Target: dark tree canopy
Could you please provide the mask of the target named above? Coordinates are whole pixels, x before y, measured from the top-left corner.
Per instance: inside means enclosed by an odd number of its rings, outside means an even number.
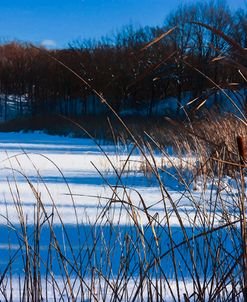
[[[244,86],[246,82],[238,71],[240,66],[230,64],[232,59],[236,62],[241,62],[241,66],[246,66],[246,56],[242,53],[240,57],[236,55],[236,51],[232,46],[217,30],[234,41],[245,49],[247,42],[247,13],[243,10],[232,12],[224,1],[203,1],[195,4],[182,6],[168,16],[164,22],[163,27],[145,27],[136,29],[131,26],[127,26],[111,38],[103,38],[99,41],[73,41],[67,49],[53,50],[38,50],[31,45],[14,42],[0,46],[0,75],[1,111],[5,120],[9,119],[7,107],[11,105],[18,117],[28,113],[33,116],[51,113],[57,113],[69,116],[78,116],[90,114],[97,114],[105,112],[103,106],[92,93],[91,89],[78,80],[73,74],[58,63],[54,58],[62,62],[81,76],[95,89],[104,95],[115,109],[120,113],[127,110],[137,112],[145,109],[147,115],[155,114],[153,108],[161,101],[171,98],[177,99],[174,107],[177,115],[184,97],[188,92],[194,97],[205,94],[212,93],[217,101],[217,96],[214,85],[204,76],[197,71],[199,70],[223,88],[228,88],[231,83],[239,83]],[[175,27],[177,27],[162,39],[157,39],[160,35]],[[198,23],[207,24],[215,30],[211,30]],[[228,60],[218,60],[226,56]],[[157,42],[148,44],[156,38]]]

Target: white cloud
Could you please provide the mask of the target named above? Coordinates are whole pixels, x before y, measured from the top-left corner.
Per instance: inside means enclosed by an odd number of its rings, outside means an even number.
[[[43,46],[49,48],[55,48],[57,45],[56,41],[50,39],[46,39],[42,41],[41,44]]]

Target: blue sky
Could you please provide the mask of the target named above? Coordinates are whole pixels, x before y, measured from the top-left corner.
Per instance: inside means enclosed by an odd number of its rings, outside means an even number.
[[[67,45],[67,43],[78,38],[97,38],[107,34],[111,35],[123,26],[131,23],[136,26],[141,25],[161,25],[166,15],[177,7],[180,3],[190,3],[194,0],[0,0],[0,9],[1,13],[0,22],[0,38],[3,42],[15,39],[23,41],[28,41],[39,44],[43,43],[51,47],[62,47]],[[242,8],[246,7],[243,0],[228,0],[228,3],[232,9]]]

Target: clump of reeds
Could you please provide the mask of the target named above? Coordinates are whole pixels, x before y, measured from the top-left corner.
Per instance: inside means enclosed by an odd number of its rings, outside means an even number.
[[[160,200],[146,200],[135,188],[135,199],[132,190],[122,183],[122,178],[131,158],[131,151],[121,169],[113,169],[117,180],[115,185],[107,184],[112,193],[105,207],[99,207],[99,213],[95,221],[81,221],[76,204],[74,207],[76,224],[73,229],[74,237],[71,236],[70,227],[63,222],[61,212],[56,201],[51,196],[52,208],[48,207],[36,187],[22,171],[13,170],[13,178],[20,173],[26,180],[32,192],[36,204],[32,223],[27,221],[18,189],[18,181],[10,188],[19,218],[19,223],[12,224],[10,216],[6,215],[6,223],[9,229],[10,238],[13,233],[18,239],[18,247],[13,254],[12,249],[13,242],[9,241],[10,260],[2,272],[0,285],[2,298],[8,301],[48,301],[52,300],[91,301],[202,301],[209,300],[242,301],[244,284],[243,277],[243,249],[244,227],[242,217],[243,213],[243,187],[229,185],[223,174],[220,178],[212,177],[207,181],[207,188],[202,188],[199,195],[195,195],[189,181],[184,173],[169,155],[150,138],[152,145],[148,144],[142,149],[149,171],[160,191]],[[161,169],[157,163],[157,150],[169,160],[174,170],[171,176],[182,185],[174,196],[163,180],[165,175],[170,170]],[[34,165],[41,184],[42,183],[49,194],[49,189],[38,170]],[[47,248],[42,249],[42,241],[49,237]],[[55,220],[59,220],[59,230],[56,224]],[[72,191],[70,197],[74,198]],[[236,178],[236,184],[240,181]]]

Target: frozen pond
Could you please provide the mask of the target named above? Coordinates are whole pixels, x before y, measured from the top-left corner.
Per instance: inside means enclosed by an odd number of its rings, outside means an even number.
[[[129,286],[135,287],[135,278],[140,278],[141,265],[151,281],[159,278],[178,279],[181,287],[190,287],[196,269],[198,281],[205,282],[204,286],[209,286],[206,281],[227,272],[241,252],[241,238],[239,230],[237,202],[238,198],[236,187],[231,185],[231,180],[226,178],[222,184],[222,196],[214,189],[215,183],[208,189],[194,191],[188,188],[177,178],[176,167],[180,160],[175,157],[163,158],[159,154],[155,154],[155,163],[163,169],[160,174],[160,183],[148,169],[145,160],[136,150],[119,146],[105,145],[101,148],[91,140],[52,136],[41,133],[0,133],[0,177],[1,233],[0,244],[1,252],[0,271],[7,278],[10,267],[14,282],[18,283],[18,276],[24,276],[26,272],[26,253],[29,249],[32,270],[36,260],[42,278],[50,274],[61,281],[66,270],[76,280],[79,271],[83,278],[89,278],[95,269],[112,280],[123,274],[131,277],[128,281]],[[238,273],[238,266],[232,269],[231,276]],[[220,271],[215,270],[216,263],[221,263]],[[203,235],[209,231],[207,241]],[[172,296],[171,287],[167,294]],[[223,227],[228,222],[228,228]],[[175,167],[171,167],[172,160]],[[200,188],[200,179],[197,184]],[[63,262],[66,258],[65,268]]]

